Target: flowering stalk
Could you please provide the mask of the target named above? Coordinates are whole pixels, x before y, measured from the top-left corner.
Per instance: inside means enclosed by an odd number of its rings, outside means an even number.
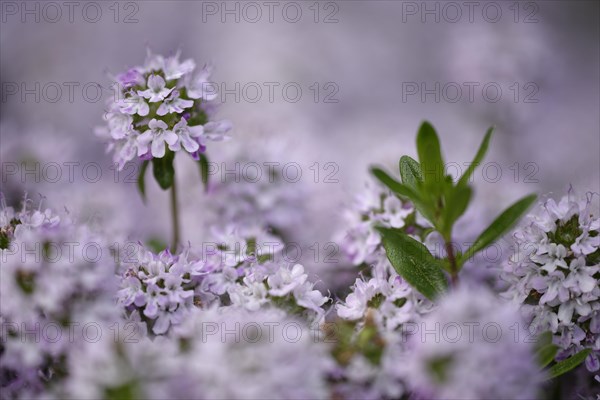
[[[202,174],[202,180],[206,187],[208,161],[205,154],[208,141],[218,141],[226,139],[231,126],[228,121],[212,121],[212,101],[216,98],[216,94],[207,83],[212,69],[207,66],[195,73],[196,65],[192,59],[179,62],[179,53],[167,58],[149,52],[144,65],[132,68],[116,77],[116,85],[119,89],[117,100],[109,102],[105,118],[107,125],[96,130],[96,134],[108,140],[108,151],[114,151],[113,159],[120,171],[127,162],[137,157],[143,161],[138,178],[138,187],[144,199],[145,193],[144,175],[149,163],[152,162],[153,174],[161,189],[166,190],[171,189],[171,209],[173,224],[173,234],[172,251],[176,250],[179,239],[179,228],[177,200],[173,162],[176,153],[185,152],[191,155],[193,159],[199,162]]]
[[[549,335],[546,364],[556,361],[549,371],[551,379],[575,367],[584,361],[588,371],[599,375],[600,365],[600,219],[592,213],[592,196],[580,198],[570,191],[557,203],[552,198],[539,205],[527,219],[527,223],[515,232],[515,251],[504,265],[502,277],[510,285],[504,295],[519,305],[530,324],[532,332],[545,332]]]
[[[449,274],[453,286],[457,286],[459,273],[464,263],[477,253],[497,240],[509,230],[536,199],[535,195],[527,196],[514,204],[505,211],[482,233],[465,253],[455,252],[452,245],[452,232],[454,224],[465,212],[471,200],[473,190],[468,184],[476,167],[482,160],[487,150],[493,129],[489,129],[473,161],[463,175],[455,183],[451,176],[444,174],[444,162],[438,137],[436,131],[428,122],[423,122],[417,135],[418,161],[404,155],[399,162],[402,184],[379,168],[373,168],[371,173],[398,196],[412,202],[417,210],[443,238],[445,243],[446,255],[444,259],[436,259],[423,244],[401,230],[384,227],[379,228],[388,258],[398,273],[429,299],[435,298],[446,290],[447,282],[442,270]]]
[[[457,266],[453,248],[451,240],[445,240],[445,246],[450,268],[449,269],[451,281],[452,286],[458,286],[458,266]]]
[[[179,241],[180,229],[179,225],[178,206],[177,195],[176,182],[174,178],[171,188],[171,214],[173,225],[173,235],[171,249],[172,252],[176,252],[178,245]]]

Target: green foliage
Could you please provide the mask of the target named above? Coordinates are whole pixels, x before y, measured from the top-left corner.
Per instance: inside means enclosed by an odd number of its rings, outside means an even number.
[[[423,177],[419,163],[415,160],[408,156],[403,156],[400,158],[399,165],[400,175],[403,183],[414,191],[418,191],[418,185],[423,182]]]
[[[536,357],[541,368],[548,366],[554,359],[559,349],[558,347],[552,343],[552,333],[548,331],[540,335],[536,344]]]
[[[9,223],[9,225],[5,227],[0,229],[0,249],[4,250],[9,248],[11,240],[10,239],[17,225],[21,224],[20,220],[16,218],[12,218]]]
[[[150,161],[146,160],[141,164],[137,182],[137,186],[143,201],[145,203],[146,199],[145,188],[145,174]]]
[[[205,189],[205,191],[208,191],[209,175],[209,161],[207,157],[204,153],[201,153],[198,162],[200,170],[201,175],[201,179]]]
[[[385,348],[386,342],[380,334],[376,324],[371,318],[367,318],[364,325],[357,330],[356,321],[336,320],[322,325],[323,331],[328,342],[335,343],[332,350],[333,356],[340,365],[348,365],[357,354],[364,356],[372,365],[380,365]]]
[[[585,359],[590,353],[592,349],[585,349],[566,359],[557,363],[547,370],[547,379],[553,379],[566,373],[573,369],[582,363]]]
[[[409,283],[425,296],[431,300],[444,293],[447,287],[447,282],[445,276],[440,268],[439,261],[435,259],[423,244],[404,233],[398,230],[386,228],[379,228],[388,259],[397,272]]]
[[[444,188],[444,161],[441,153],[441,149],[437,133],[431,124],[427,122],[423,122],[417,134],[417,138],[416,142],[420,165],[423,178],[423,189],[422,194],[433,200],[443,194]]]
[[[536,195],[528,195],[515,203],[498,216],[479,236],[472,245],[465,253],[462,262],[466,261],[475,254],[494,242],[504,235],[522,216],[536,200]]]
[[[481,145],[477,153],[472,162],[468,167],[464,174],[461,177],[458,182],[458,186],[463,186],[467,185],[476,167],[480,164],[488,150],[489,144],[494,128],[495,127],[490,127],[487,132]]]
[[[518,201],[496,218],[488,228],[483,231],[473,245],[463,254],[455,254],[452,245],[452,234],[454,225],[466,211],[473,197],[473,190],[469,183],[476,168],[482,161],[489,147],[494,127],[489,128],[472,162],[462,176],[455,183],[450,175],[445,175],[444,160],[438,136],[433,126],[427,122],[423,122],[417,133],[416,144],[419,162],[408,156],[402,156],[399,161],[400,183],[381,168],[375,167],[371,168],[372,174],[400,198],[411,201],[419,213],[423,215],[443,237],[448,251],[447,258],[443,260],[437,260],[421,245],[423,249],[416,245],[415,240],[401,233],[382,229],[383,244],[390,260],[400,275],[426,296],[433,299],[445,285],[441,285],[442,268],[450,273],[454,282],[464,263],[475,254],[499,239],[513,227],[536,199],[536,195],[529,195]],[[416,258],[416,252],[429,255]]]
[[[162,189],[166,190],[172,187],[174,182],[175,177],[175,173],[173,165],[174,157],[175,153],[167,149],[165,156],[161,158],[152,158],[153,170],[153,174],[157,182]]]
[[[151,237],[153,238],[149,238],[146,242],[146,246],[151,250],[156,253],[158,253],[168,248],[168,244],[166,243],[161,239],[157,237]]]
[[[10,242],[10,241],[7,233],[3,232],[0,231],[0,249],[4,250],[9,248]]]
[[[448,379],[448,374],[454,360],[453,360],[452,356],[444,356],[431,359],[427,366],[432,376],[437,383],[445,383]]]
[[[121,385],[105,389],[104,399],[108,400],[133,400],[140,397],[135,382],[128,382]]]
[[[16,282],[22,291],[27,295],[31,295],[34,291],[36,284],[35,280],[36,276],[34,272],[30,272],[18,271],[15,277]]]
[[[391,190],[404,200],[408,200],[412,202],[417,210],[427,219],[431,220],[433,216],[429,214],[429,209],[422,199],[416,189],[414,189],[397,181],[386,173],[386,172],[374,166],[371,170],[372,174],[383,183]]]

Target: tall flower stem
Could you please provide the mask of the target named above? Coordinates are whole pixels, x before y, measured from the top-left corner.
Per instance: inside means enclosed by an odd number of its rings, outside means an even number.
[[[450,266],[450,271],[451,283],[454,288],[458,285],[458,268],[451,240],[446,240],[445,245],[447,256]]]
[[[175,253],[177,249],[179,241],[180,228],[179,223],[179,217],[177,195],[176,180],[174,177],[173,182],[171,189],[171,214],[173,225],[173,233],[171,251],[173,253]]]

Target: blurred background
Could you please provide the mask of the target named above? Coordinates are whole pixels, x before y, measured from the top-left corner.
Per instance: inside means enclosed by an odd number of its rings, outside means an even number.
[[[290,166],[279,194],[263,188],[255,189],[257,197],[270,193],[263,211],[278,210],[270,223],[306,249],[318,242],[321,255],[306,251],[302,258],[315,274],[326,278],[323,268],[327,245],[340,229],[340,213],[368,181],[367,165],[382,164],[395,172],[400,155],[416,155],[414,137],[421,120],[431,120],[440,135],[450,172],[465,170],[489,125],[496,125],[496,134],[485,164],[475,176],[477,207],[468,221],[486,225],[497,211],[526,192],[559,197],[572,185],[580,193],[600,191],[599,60],[599,3],[594,1],[480,2],[329,1],[263,2],[140,1],[74,2],[3,1],[0,42],[2,192],[8,204],[18,204],[25,190],[36,202],[43,196],[44,206],[53,206],[97,222],[114,235],[168,241],[170,232],[167,196],[148,178],[149,203],[144,206],[135,188],[135,165],[117,173],[103,143],[93,134],[112,95],[111,76],[143,62],[147,47],[166,56],[181,49],[182,59],[193,58],[199,66],[210,62],[215,68],[212,79],[220,88],[218,117],[233,121],[232,141],[208,147],[209,158],[219,168],[211,178],[219,183],[222,170],[237,168],[243,180],[245,162],[279,162],[279,168]],[[197,165],[184,157],[176,159],[183,214],[184,240],[199,242],[219,212],[199,184]],[[236,202],[238,194],[234,191],[221,196],[218,203]]]

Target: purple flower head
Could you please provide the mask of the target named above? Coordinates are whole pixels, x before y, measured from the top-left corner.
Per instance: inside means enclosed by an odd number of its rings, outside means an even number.
[[[231,127],[227,121],[214,121],[214,92],[200,92],[210,75],[210,68],[205,68],[199,74],[194,75],[196,64],[191,60],[180,61],[178,52],[172,56],[166,57],[149,53],[144,65],[132,68],[116,76],[115,80],[122,87],[118,101],[109,98],[108,111],[105,116],[106,125],[95,130],[97,134],[108,141],[107,148],[113,155],[114,162],[122,169],[126,162],[134,159],[136,155],[143,160],[164,157],[168,149],[173,152],[186,152],[197,159],[200,152],[206,151],[207,141],[222,141]],[[193,125],[188,127],[187,120]]]
[[[520,305],[524,314],[529,316],[532,327],[540,332],[549,331],[554,334],[554,343],[560,346],[558,357],[568,357],[585,348],[595,351],[600,347],[600,282],[598,278],[600,270],[596,256],[600,253],[600,218],[591,209],[591,202],[589,198],[578,199],[572,190],[557,203],[552,198],[538,206],[532,213],[522,228],[515,233],[516,250],[504,267],[502,278],[510,284],[504,295]],[[585,364],[591,372],[595,372],[597,361],[592,354]]]
[[[117,82],[121,84],[124,89],[128,89],[135,86],[144,84],[144,78],[142,73],[138,69],[134,67],[135,68],[131,68],[125,72],[117,75]]]

